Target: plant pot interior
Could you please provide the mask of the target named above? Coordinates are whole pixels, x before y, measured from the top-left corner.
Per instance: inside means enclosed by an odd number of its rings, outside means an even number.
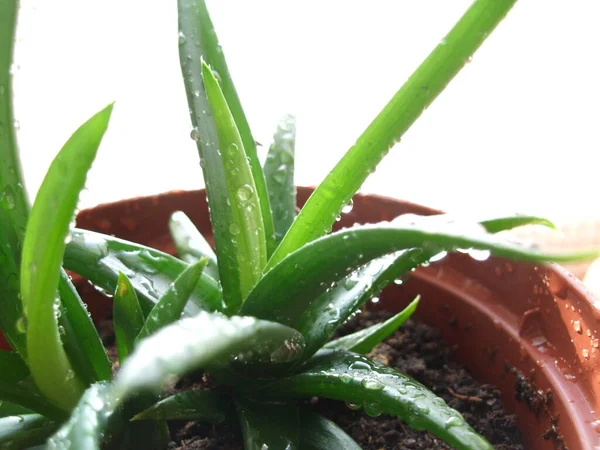
[[[449,345],[455,346],[457,360],[466,365],[476,378],[499,387],[507,410],[515,413],[527,448],[546,450],[563,448],[589,450],[600,448],[600,421],[596,421],[596,411],[600,411],[599,339],[600,335],[598,306],[578,281],[556,265],[534,266],[492,258],[479,262],[465,254],[453,254],[428,267],[419,269],[400,286],[390,286],[381,297],[380,307],[395,311],[403,307],[419,293],[422,298],[416,317],[439,330]],[[191,218],[205,236],[210,237],[211,232],[204,191],[186,191],[117,202],[81,212],[78,217],[78,227],[110,234],[157,248],[170,253],[176,252],[167,228],[169,216],[173,211],[182,210]],[[351,213],[344,214],[337,224],[338,228],[360,223],[387,221],[404,213],[431,214],[436,212],[425,207],[382,197],[356,195]],[[89,305],[95,318],[105,317],[110,311],[110,303],[103,297]],[[298,204],[303,204],[312,192],[311,188],[298,188]],[[85,298],[98,295],[88,284],[79,282]]]

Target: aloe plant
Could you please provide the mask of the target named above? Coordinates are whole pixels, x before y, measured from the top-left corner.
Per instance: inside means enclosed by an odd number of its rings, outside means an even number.
[[[329,233],[337,216],[392,146],[446,86],[514,4],[516,0],[477,0],[382,110],[316,190],[297,216],[294,182],[295,119],[287,116],[278,127],[264,167],[258,161],[256,147],[204,0],[178,0],[180,61],[193,129],[206,185],[215,245],[214,250],[182,211],[174,213],[169,224],[179,257],[110,236],[73,228],[78,197],[110,120],[112,104],[101,110],[76,130],[51,164],[31,210],[23,188],[12,114],[11,66],[18,1],[0,1],[0,251],[0,327],[14,351],[0,351],[0,448],[26,448],[45,443],[50,449],[165,448],[169,441],[168,420],[238,421],[247,449],[319,449],[360,448],[342,429],[309,409],[303,399],[319,396],[361,405],[368,415],[391,414],[415,428],[430,431],[457,449],[478,450],[493,448],[463,418],[424,386],[393,369],[370,360],[365,355],[406,321],[418,306],[418,299],[387,321],[334,340],[335,330],[387,285],[445,252],[468,249],[486,250],[498,256],[531,262],[580,260],[600,256],[600,251],[555,255],[507,242],[495,233],[525,224],[553,225],[544,219],[530,216],[512,216],[469,220],[449,216],[411,217]],[[113,316],[119,367],[112,366],[87,310],[64,269],[78,273],[105,292],[113,293]],[[166,382],[202,369],[222,388],[214,391],[186,391],[162,398],[160,392]]]

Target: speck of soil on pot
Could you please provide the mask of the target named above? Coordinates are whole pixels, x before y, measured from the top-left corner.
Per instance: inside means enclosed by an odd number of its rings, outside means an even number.
[[[453,360],[452,351],[444,342],[437,330],[415,320],[409,320],[393,335],[373,350],[369,356],[378,361],[395,368],[421,382],[462,414],[471,426],[490,441],[496,450],[524,450],[514,416],[504,412],[499,392],[494,386],[480,383],[472,378],[467,369]],[[400,420],[389,416],[369,417],[362,412],[349,409],[343,402],[321,399],[312,399],[313,408],[339,425],[365,450],[440,450],[451,449],[445,443],[426,432],[413,430]],[[214,425],[197,422],[173,422],[169,424],[173,440],[168,450],[243,450],[242,434],[236,424],[224,424]],[[339,335],[351,333],[359,328],[368,327],[389,317],[390,313],[364,311],[339,329]],[[170,393],[189,388],[206,389],[207,378],[198,374],[179,381]],[[109,346],[115,342],[110,333],[103,333]]]

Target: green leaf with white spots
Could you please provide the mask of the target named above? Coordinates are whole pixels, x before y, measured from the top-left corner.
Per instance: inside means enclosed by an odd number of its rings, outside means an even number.
[[[44,443],[47,438],[58,429],[58,424],[43,416],[38,414],[24,414],[20,415],[0,418],[0,448],[4,450],[18,450]]]
[[[159,420],[195,420],[212,423],[220,423],[235,416],[235,409],[230,397],[216,392],[200,390],[192,390],[179,393],[166,398],[162,400],[134,416],[132,420],[136,421]]]

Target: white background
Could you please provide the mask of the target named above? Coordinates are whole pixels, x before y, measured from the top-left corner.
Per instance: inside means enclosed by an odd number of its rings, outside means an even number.
[[[600,216],[597,155],[600,148],[600,25],[599,0],[521,0],[457,78],[425,113],[362,189],[457,211],[513,211],[545,214],[560,222],[571,222]],[[178,61],[176,2],[152,0],[22,0],[16,61],[16,114],[20,124],[19,139],[28,189],[33,197],[52,158],[75,128],[110,101],[117,101],[111,124],[88,182],[84,206],[141,194],[202,187],[197,151],[189,136],[190,126]],[[267,146],[278,118],[288,111],[298,115],[297,184],[317,184],[468,6],[470,0],[304,0],[209,0],[209,6],[256,139]]]

